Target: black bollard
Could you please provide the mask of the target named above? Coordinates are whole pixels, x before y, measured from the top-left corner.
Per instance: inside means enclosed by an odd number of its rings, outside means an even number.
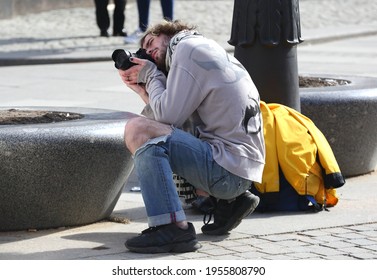
[[[259,91],[262,100],[268,103],[279,103],[300,111],[299,81],[297,59],[297,44],[303,41],[301,35],[299,9],[299,0],[235,0],[234,5],[232,28],[231,33],[231,39],[227,42],[235,47],[234,56],[242,63],[249,73]]]

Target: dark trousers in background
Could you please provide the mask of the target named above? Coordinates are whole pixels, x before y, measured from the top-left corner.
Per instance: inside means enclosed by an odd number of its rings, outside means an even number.
[[[139,15],[139,28],[144,32],[148,28],[149,22],[149,14],[150,4],[151,0],[137,0],[137,3]],[[167,20],[172,20],[173,18],[174,2],[174,0],[160,0],[163,16],[163,18]]]
[[[102,33],[108,30],[110,26],[110,19],[107,7],[109,3],[109,0],[94,0],[96,7],[96,18],[97,24]],[[125,7],[128,0],[114,0],[115,7],[113,15],[113,33],[121,33],[124,27],[125,17]]]

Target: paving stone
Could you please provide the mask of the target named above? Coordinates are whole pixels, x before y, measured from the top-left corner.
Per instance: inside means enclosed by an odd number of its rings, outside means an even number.
[[[318,254],[311,253],[307,252],[296,252],[294,253],[290,253],[286,255],[287,258],[294,259],[308,259],[312,260],[317,259],[321,259],[318,255]]]
[[[321,243],[321,244],[331,242],[329,243],[333,242],[336,242],[340,240],[341,240],[341,238],[337,236],[331,235],[323,235],[314,237],[313,238],[317,240]]]
[[[376,245],[377,243],[377,242],[366,238],[361,238],[359,239],[352,239],[347,242],[349,242],[356,245],[363,246],[369,246]]]
[[[267,257],[271,256],[267,253],[266,253],[258,251],[250,251],[248,252],[237,253],[233,255],[244,259],[256,260],[267,259]]]
[[[366,237],[362,234],[357,232],[351,232],[349,233],[340,234],[336,235],[336,236],[343,239],[350,239],[348,240],[355,239],[361,239]]]
[[[376,255],[372,253],[368,252],[364,253],[358,253],[350,255],[358,259],[363,260],[374,260],[376,259]]]
[[[315,245],[310,245],[312,246],[308,246],[308,250],[311,252],[322,256],[337,255],[339,254],[339,251],[337,249],[333,249],[328,247]]]
[[[325,243],[327,244],[323,244],[323,246],[335,249],[344,248],[355,247],[355,244],[351,243],[348,241],[338,240],[340,241]]]
[[[340,248],[336,249],[340,252],[343,252],[352,255],[360,255],[368,253],[374,254],[375,253],[367,248],[359,247],[348,247],[346,248]]]

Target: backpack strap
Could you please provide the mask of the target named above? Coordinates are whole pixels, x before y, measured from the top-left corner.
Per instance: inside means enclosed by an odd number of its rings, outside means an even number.
[[[314,197],[310,195],[306,195],[306,198],[311,202],[312,206],[311,209],[312,207],[313,212],[319,212],[323,210],[328,211],[329,211],[326,206],[326,200],[324,200],[324,204],[322,205],[317,202]]]

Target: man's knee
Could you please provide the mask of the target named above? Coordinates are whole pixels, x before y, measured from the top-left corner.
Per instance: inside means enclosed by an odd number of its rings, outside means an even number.
[[[126,124],[125,129],[124,140],[125,138],[125,144],[133,155],[137,149],[150,139],[158,137],[164,135],[170,134],[172,130],[170,126],[155,121],[144,117],[138,117],[130,119]]]
[[[129,119],[126,124],[125,129],[125,133],[126,131],[128,135],[132,135],[135,134],[136,131],[140,130],[145,126],[146,118],[144,117],[136,117]]]
[[[145,118],[143,117],[135,117],[137,118],[132,118],[128,120],[125,126],[124,137],[125,145],[133,155],[136,150],[142,144],[143,138],[142,128],[144,127],[143,123]]]

